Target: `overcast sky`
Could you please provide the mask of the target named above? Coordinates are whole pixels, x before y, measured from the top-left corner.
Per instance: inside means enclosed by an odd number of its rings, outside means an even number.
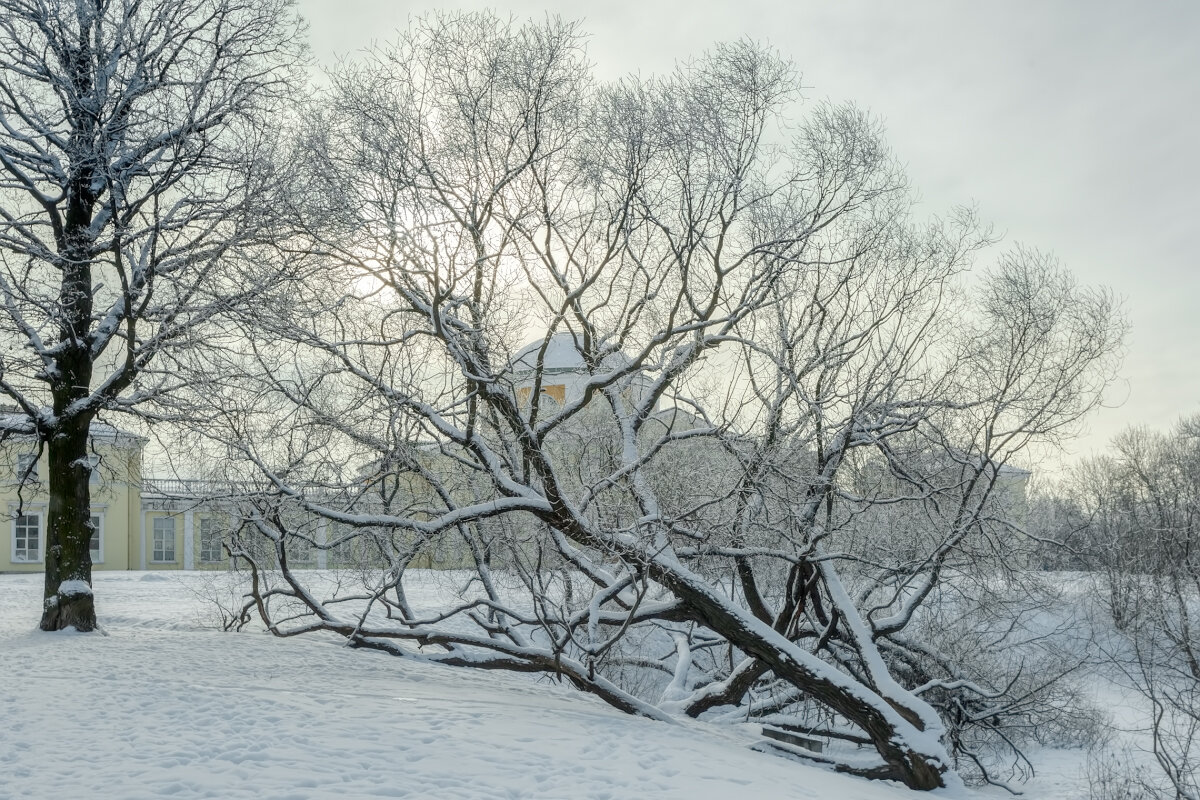
[[[1121,383],[1110,394],[1113,405],[1092,417],[1088,434],[1071,448],[1080,455],[1102,448],[1113,434],[1135,423],[1164,429],[1181,415],[1200,413],[1200,264],[1193,239],[1200,216],[1200,1],[1023,0],[1019,2],[763,0],[672,2],[616,0],[597,2],[408,3],[397,0],[300,0],[315,58],[324,63],[391,37],[411,18],[434,9],[491,9],[521,17],[542,17],[547,12],[585,20],[590,55],[601,77],[661,72],[719,40],[748,37],[774,45],[802,71],[806,98],[857,102],[885,120],[890,142],[931,214],[971,202],[1007,239],[1054,252],[1083,282],[1106,285],[1122,298],[1133,326]]]

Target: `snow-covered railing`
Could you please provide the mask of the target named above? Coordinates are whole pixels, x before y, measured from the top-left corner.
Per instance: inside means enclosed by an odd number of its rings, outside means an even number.
[[[166,478],[147,478],[142,481],[142,494],[169,497],[203,497],[241,495],[263,491],[268,488],[266,484],[256,482]]]
[[[275,485],[267,481],[247,481],[169,478],[145,478],[142,482],[141,489],[143,495],[171,498],[186,498],[243,497],[251,495],[273,494],[276,490]],[[317,484],[301,485],[293,491],[307,498],[320,498],[329,500],[343,493],[338,488]]]

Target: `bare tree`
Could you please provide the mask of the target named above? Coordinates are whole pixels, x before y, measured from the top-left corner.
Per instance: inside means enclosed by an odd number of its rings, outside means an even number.
[[[0,391],[17,404],[27,422],[27,429],[49,452],[44,629],[92,629],[97,625],[91,591],[88,430],[102,410],[126,411],[169,394],[178,381],[167,369],[150,378],[153,361],[195,343],[208,323],[255,293],[263,278],[241,267],[244,248],[260,239],[269,204],[263,191],[272,183],[269,140],[298,55],[298,23],[287,0],[2,0],[0,7],[0,284],[9,344],[0,363]]]
[[[1181,420],[1170,433],[1162,434],[1143,429],[1128,430],[1114,440],[1112,453],[1080,464],[1072,475],[1072,495],[1079,507],[1083,527],[1091,547],[1104,605],[1119,636],[1109,651],[1110,661],[1148,703],[1153,754],[1179,800],[1200,799],[1197,771],[1200,767],[1200,608],[1200,420],[1194,417]]]
[[[309,134],[311,176],[302,211],[321,268],[280,289],[274,309],[246,325],[255,353],[227,352],[213,369],[242,376],[228,392],[208,397],[224,412],[223,442],[270,479],[277,499],[325,519],[330,533],[322,541],[276,514],[250,510],[245,521],[272,542],[278,574],[256,570],[252,603],[277,635],[334,630],[354,644],[439,663],[555,674],[627,711],[667,720],[676,714],[761,723],[771,737],[760,746],[926,790],[944,785],[953,770],[951,712],[985,725],[1020,700],[980,681],[919,635],[949,578],[990,549],[994,564],[1016,536],[1020,490],[1007,463],[1031,442],[1055,438],[1099,400],[1123,326],[1108,296],[1077,287],[1047,257],[1020,249],[1002,257],[973,301],[958,278],[988,241],[968,213],[920,227],[911,222],[912,198],[872,119],[854,108],[820,106],[796,128],[780,115],[796,91],[791,66],[747,43],[720,46],[666,78],[598,84],[589,79],[575,26],[556,22],[516,27],[487,16],[426,18],[397,43],[339,71]],[[371,549],[381,567],[357,593],[325,593],[289,566],[289,546]],[[468,569],[471,577],[447,606],[425,603],[412,567],[434,563]],[[796,746],[802,732],[873,748],[874,761]],[[517,350],[532,330],[546,331],[533,347]]]

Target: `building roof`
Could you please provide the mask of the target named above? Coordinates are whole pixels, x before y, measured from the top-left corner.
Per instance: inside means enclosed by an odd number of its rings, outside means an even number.
[[[517,374],[536,371],[540,353],[544,344],[546,349],[541,360],[543,373],[570,372],[587,372],[588,368],[582,353],[582,339],[570,332],[556,333],[548,341],[543,337],[529,343],[514,356],[511,362],[513,371]],[[611,353],[604,358],[604,367],[616,368],[628,363],[628,357],[621,352]]]
[[[108,423],[97,420],[93,420],[90,426],[89,435],[92,440],[146,442],[146,438],[134,433],[117,428]],[[0,414],[0,434],[14,434],[20,436],[32,436],[34,432],[33,424],[27,414],[10,410],[2,410]]]

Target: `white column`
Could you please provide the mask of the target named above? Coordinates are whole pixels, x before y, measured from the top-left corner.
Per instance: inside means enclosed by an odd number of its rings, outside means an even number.
[[[194,517],[193,519],[193,510],[189,508],[184,513],[183,533],[184,537],[184,550],[183,569],[192,571],[195,567]]]
[[[139,509],[140,545],[139,569],[143,570],[147,570],[147,546],[146,523],[146,513],[145,509]]]
[[[320,518],[316,529],[315,538],[316,543],[322,547],[317,548],[316,565],[318,569],[326,569],[328,552],[324,547],[327,543],[327,520],[324,518]]]

